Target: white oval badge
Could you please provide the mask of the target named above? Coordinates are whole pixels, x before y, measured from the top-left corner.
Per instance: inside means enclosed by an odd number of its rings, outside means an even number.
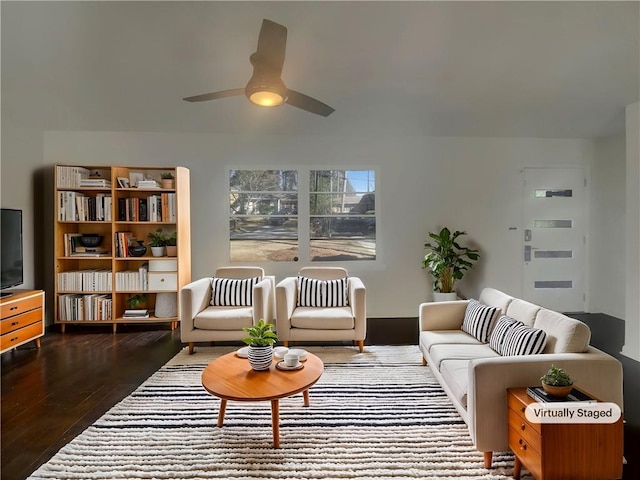
[[[549,403],[535,402],[528,405],[525,411],[525,415],[528,421],[532,423],[572,423],[576,424],[587,423],[593,423],[604,424],[617,422],[621,416],[621,410],[617,404],[609,402],[567,402]]]

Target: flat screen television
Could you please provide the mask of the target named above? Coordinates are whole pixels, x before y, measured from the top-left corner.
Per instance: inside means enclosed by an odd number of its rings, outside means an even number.
[[[0,289],[5,289],[23,284],[23,249],[22,226],[22,210],[2,208],[0,212],[1,221],[0,224],[0,274],[1,280]],[[11,295],[11,292],[1,291],[0,296],[4,296]]]

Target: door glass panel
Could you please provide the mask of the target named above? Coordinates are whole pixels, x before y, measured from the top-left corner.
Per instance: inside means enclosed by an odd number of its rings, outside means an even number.
[[[534,220],[534,228],[572,228],[572,220]]]
[[[570,189],[535,189],[535,198],[541,198],[562,197],[572,197],[574,192]]]
[[[569,288],[573,287],[573,281],[535,281],[533,286],[537,289],[548,289]]]
[[[542,251],[535,251],[535,258],[572,258],[573,254],[572,250],[546,250]]]

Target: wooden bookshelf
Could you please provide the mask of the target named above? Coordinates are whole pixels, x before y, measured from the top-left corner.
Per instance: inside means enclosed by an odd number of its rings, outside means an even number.
[[[119,323],[171,323],[172,329],[177,327],[179,307],[179,289],[191,281],[190,222],[190,171],[183,167],[159,167],[68,165],[59,164],[54,167],[55,237],[55,304],[54,321],[64,332],[67,325],[112,325],[115,334]],[[159,229],[166,235],[177,234],[177,253],[175,257],[152,257],[148,234]],[[176,306],[175,315],[159,317],[155,315],[156,300],[161,293],[165,306],[167,297]],[[78,240],[79,235],[95,234],[104,237],[97,247],[83,247]],[[127,308],[143,308],[151,311],[149,318],[122,318]],[[134,256],[129,247],[137,245],[141,240],[148,249],[143,256]],[[173,185],[167,185],[162,182],[161,175],[168,172],[174,176]],[[144,300],[133,307],[129,303],[129,298],[143,294]],[[138,186],[140,180],[153,182]]]

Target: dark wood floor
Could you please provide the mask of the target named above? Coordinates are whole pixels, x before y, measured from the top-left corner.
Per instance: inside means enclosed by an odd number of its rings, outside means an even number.
[[[39,351],[29,344],[2,355],[1,398],[1,479],[6,480],[23,479],[96,420],[113,405],[129,394],[182,348],[178,330],[172,331],[165,327],[146,327],[124,326],[114,335],[109,328],[78,329],[71,328],[63,335],[54,331],[42,337],[42,347]],[[418,336],[417,319],[369,319],[367,344],[416,344]],[[640,478],[640,447],[638,429],[628,425],[625,429],[625,454],[630,463],[625,468],[625,479]]]

